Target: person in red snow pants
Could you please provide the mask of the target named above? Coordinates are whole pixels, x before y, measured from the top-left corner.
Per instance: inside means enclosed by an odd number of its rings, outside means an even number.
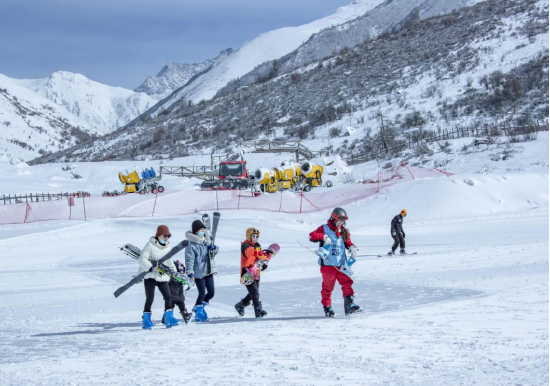
[[[314,231],[310,233],[310,241],[319,243],[321,248],[328,253],[319,258],[320,269],[322,276],[322,288],[321,292],[323,309],[327,317],[333,317],[335,313],[331,306],[332,302],[331,296],[336,280],[341,285],[344,299],[344,309],[346,316],[363,310],[354,301],[353,280],[339,269],[347,265],[347,261],[346,250],[348,250],[353,258],[357,257],[358,248],[352,243],[349,230],[344,226],[348,218],[346,211],[342,208],[335,208],[326,224],[319,227]]]

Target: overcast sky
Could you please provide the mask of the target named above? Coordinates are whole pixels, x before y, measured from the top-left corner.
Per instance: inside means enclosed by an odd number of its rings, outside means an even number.
[[[333,14],[338,7],[349,4],[351,0],[121,0],[0,0],[0,73],[15,78],[43,78],[58,70],[64,70],[83,74],[93,80],[110,85],[134,89],[142,83],[148,75],[156,75],[166,62],[193,63],[214,57],[222,50],[229,47],[237,48],[261,33],[287,26],[296,26]]]

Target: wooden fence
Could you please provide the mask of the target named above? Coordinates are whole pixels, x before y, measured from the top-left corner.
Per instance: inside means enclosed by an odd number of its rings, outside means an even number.
[[[537,124],[522,126],[494,126],[472,127],[457,127],[441,131],[438,135],[431,137],[414,140],[414,138],[409,138],[402,143],[377,152],[365,154],[353,154],[347,157],[346,161],[349,165],[353,165],[369,161],[375,159],[384,158],[391,155],[394,156],[408,149],[414,149],[425,144],[433,144],[434,142],[469,137],[491,137],[504,135],[509,136],[516,136],[549,130],[548,124]]]
[[[90,193],[86,192],[82,192],[78,192],[70,193],[66,192],[56,193],[52,193],[18,194],[13,195],[9,194],[0,196],[0,201],[4,204],[11,204],[43,201],[60,200],[64,198],[73,197],[79,198],[82,197],[90,197]]]

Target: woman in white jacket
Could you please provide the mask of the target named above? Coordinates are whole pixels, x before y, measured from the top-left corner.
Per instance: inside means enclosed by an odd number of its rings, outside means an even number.
[[[138,274],[144,272],[149,272],[145,277],[144,283],[146,299],[144,309],[142,329],[150,329],[154,326],[151,320],[151,309],[154,299],[155,287],[157,287],[163,296],[165,304],[164,322],[167,328],[177,325],[179,322],[173,315],[173,308],[170,291],[169,284],[170,277],[159,271],[157,263],[169,250],[169,239],[171,235],[166,225],[159,225],[155,236],[150,238],[147,244],[143,249],[139,259],[139,269]],[[172,260],[168,259],[164,264],[175,271],[177,270]]]

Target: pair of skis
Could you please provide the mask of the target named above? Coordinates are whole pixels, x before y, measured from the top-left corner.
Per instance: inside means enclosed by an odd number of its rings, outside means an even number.
[[[125,285],[117,289],[114,293],[116,299],[134,285],[144,280],[145,276],[150,272],[142,272],[136,276]],[[160,267],[165,262],[177,253],[186,248],[189,244],[189,240],[183,240],[163,257],[155,263]],[[212,243],[214,244],[220,217],[220,212],[214,212],[213,217],[214,217],[212,231]],[[206,226],[210,229],[210,219],[207,213],[202,218]],[[140,248],[134,247],[136,250]],[[123,246],[121,250],[124,248]]]
[[[157,266],[160,273],[165,274],[171,278],[185,285],[189,288],[194,287],[194,282],[184,273],[179,272],[175,271],[170,267],[163,263],[159,264],[157,262]],[[129,256],[135,260],[139,260],[141,253],[141,249],[131,244],[127,244],[119,248],[123,253]]]

